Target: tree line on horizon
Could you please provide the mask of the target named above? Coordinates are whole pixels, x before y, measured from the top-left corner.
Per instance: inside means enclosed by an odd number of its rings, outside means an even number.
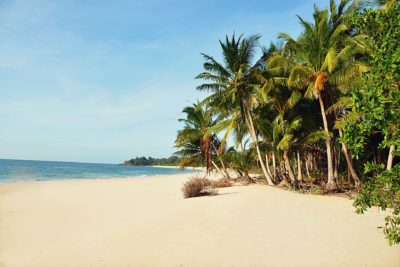
[[[162,166],[178,166],[179,164],[179,158],[176,156],[171,156],[167,158],[161,158],[145,157],[141,156],[143,157],[138,157],[127,160],[123,162],[123,165],[138,166],[153,166],[157,165]]]
[[[204,165],[208,174],[215,169],[229,179],[233,169],[240,176],[252,182],[256,180],[249,173],[259,173],[266,184],[294,189],[319,187],[328,192],[336,192],[344,190],[356,190],[359,194],[355,201],[357,212],[361,213],[375,204],[383,209],[392,208],[392,216],[387,217],[385,233],[391,244],[400,243],[400,135],[400,93],[399,89],[400,73],[400,5],[398,0],[378,1],[373,5],[360,1],[342,0],[338,3],[331,0],[327,9],[314,8],[312,22],[297,16],[303,32],[296,38],[286,33],[279,33],[278,40],[267,46],[261,46],[259,35],[243,36],[231,35],[220,41],[221,55],[217,57],[202,53],[204,71],[195,78],[203,81],[196,90],[210,92],[207,97],[183,109],[185,117],[179,120],[184,123],[183,129],[179,130],[175,144],[180,167]]]

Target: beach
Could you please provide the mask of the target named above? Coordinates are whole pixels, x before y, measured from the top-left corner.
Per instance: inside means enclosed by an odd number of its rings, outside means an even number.
[[[238,186],[219,189],[219,195],[187,199],[183,199],[181,191],[182,184],[190,178],[190,173],[140,178],[48,181],[0,184],[0,267],[113,266],[256,266],[400,266],[400,246],[389,246],[382,233],[384,214],[373,209],[362,215],[355,214],[351,200],[333,196],[306,195],[262,185]]]

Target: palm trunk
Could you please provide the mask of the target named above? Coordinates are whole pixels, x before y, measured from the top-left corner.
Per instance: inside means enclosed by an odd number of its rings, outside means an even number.
[[[303,180],[302,170],[301,163],[301,159],[300,154],[297,150],[297,173],[298,171],[297,176],[297,180],[300,182],[304,181]]]
[[[267,180],[268,185],[274,185],[271,176],[269,176],[268,172],[267,172],[261,152],[259,148],[257,134],[256,136],[255,130],[250,112],[251,111],[247,110],[245,111],[246,115],[247,126],[250,134],[255,144],[258,157],[263,173]]]
[[[333,152],[334,160],[334,178],[335,178],[337,182],[338,180],[338,174],[339,176],[338,172],[340,163],[340,149],[339,151],[335,145],[333,145],[333,150],[334,154]]]
[[[266,161],[265,162],[267,169],[268,174],[272,177],[273,177],[271,171],[269,163],[268,154],[266,154],[265,157]]]
[[[326,146],[328,174],[328,182],[326,186],[327,190],[332,190],[337,189],[337,181],[334,176],[332,151],[332,141],[330,135],[327,119],[326,115],[323,101],[322,97],[318,92],[318,97],[320,105],[321,113],[323,121],[324,131],[329,135],[326,139]]]
[[[240,142],[240,147],[239,145],[240,152],[244,152],[244,150],[245,150],[243,145],[241,141]]]
[[[224,175],[222,171],[220,169],[213,160],[212,163],[212,164],[217,170],[220,174]]]
[[[226,176],[226,178],[230,179],[230,176],[228,171],[225,166],[223,161],[220,159],[221,164],[223,169]]]
[[[287,154],[287,151],[284,151],[283,156],[285,164],[285,168],[287,169],[291,182],[295,182],[296,180],[293,170],[291,166],[290,161]]]
[[[205,141],[203,141],[203,147],[205,159],[206,165],[206,176],[210,174],[212,167],[212,154],[209,152],[211,151],[210,146],[210,141],[208,139]]]
[[[276,179],[276,175],[277,171],[276,164],[275,152],[273,150],[272,155],[273,171],[273,178]]]
[[[212,174],[211,173],[212,169],[212,161],[213,163],[212,157],[212,155],[209,150],[208,154],[209,154],[207,162],[208,162],[207,165],[208,170],[209,168],[208,175]]]
[[[278,185],[278,186],[289,187],[290,187],[290,183],[287,178],[286,174],[284,173],[285,167],[285,160],[283,160],[279,162],[280,164],[279,170],[280,174],[281,175],[279,175],[282,179]]]
[[[347,168],[347,181],[349,186],[352,186],[354,183],[353,184],[354,180],[352,178],[351,173],[349,168]]]
[[[250,183],[253,182],[253,181],[250,176],[248,172],[249,171],[244,171],[243,174],[243,178],[244,178],[250,182]]]
[[[353,166],[351,156],[345,143],[342,143],[342,148],[346,161],[349,172],[353,180],[354,180],[355,186],[357,188],[361,185],[361,181],[356,172]],[[343,134],[343,131],[340,129],[339,130],[339,134],[341,138]]]
[[[389,151],[387,163],[387,165],[386,169],[389,170],[392,168],[394,155],[395,147],[394,145],[391,145]]]
[[[310,166],[310,154],[308,153],[306,154],[305,163],[306,173],[308,178],[310,178],[311,177],[309,167],[310,169],[311,164]]]
[[[317,155],[316,157],[315,153],[312,154],[311,163],[310,161],[311,165],[311,170],[316,170],[319,166],[318,167]]]
[[[217,154],[219,158],[219,160],[224,171],[226,178],[230,179],[229,173],[228,172],[224,164],[224,163],[220,157],[219,153],[214,144],[215,143],[211,143],[214,150]],[[215,163],[214,164],[213,162],[214,166],[216,166]],[[220,170],[219,171],[222,173]]]

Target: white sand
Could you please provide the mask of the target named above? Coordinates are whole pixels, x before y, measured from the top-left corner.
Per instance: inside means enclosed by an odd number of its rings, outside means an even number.
[[[187,179],[187,175],[164,176],[129,179],[39,182],[0,185],[0,266],[4,267],[111,266],[202,266],[344,266],[349,267],[366,266],[400,266],[400,246],[390,247],[378,227],[384,225],[383,215],[375,210],[363,215],[356,215],[351,201],[341,198],[304,195],[260,185],[227,188],[220,191],[220,195],[183,200],[180,190],[182,183]]]

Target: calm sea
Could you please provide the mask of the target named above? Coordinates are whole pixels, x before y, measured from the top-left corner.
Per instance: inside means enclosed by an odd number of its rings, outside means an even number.
[[[141,177],[159,175],[177,174],[177,169],[135,166],[129,166],[113,164],[78,163],[68,162],[44,161],[20,160],[6,160],[0,159],[0,183],[8,182],[27,181],[40,181],[53,180],[76,179],[101,179],[112,178]],[[190,170],[184,170],[179,173],[188,173],[193,172]]]

